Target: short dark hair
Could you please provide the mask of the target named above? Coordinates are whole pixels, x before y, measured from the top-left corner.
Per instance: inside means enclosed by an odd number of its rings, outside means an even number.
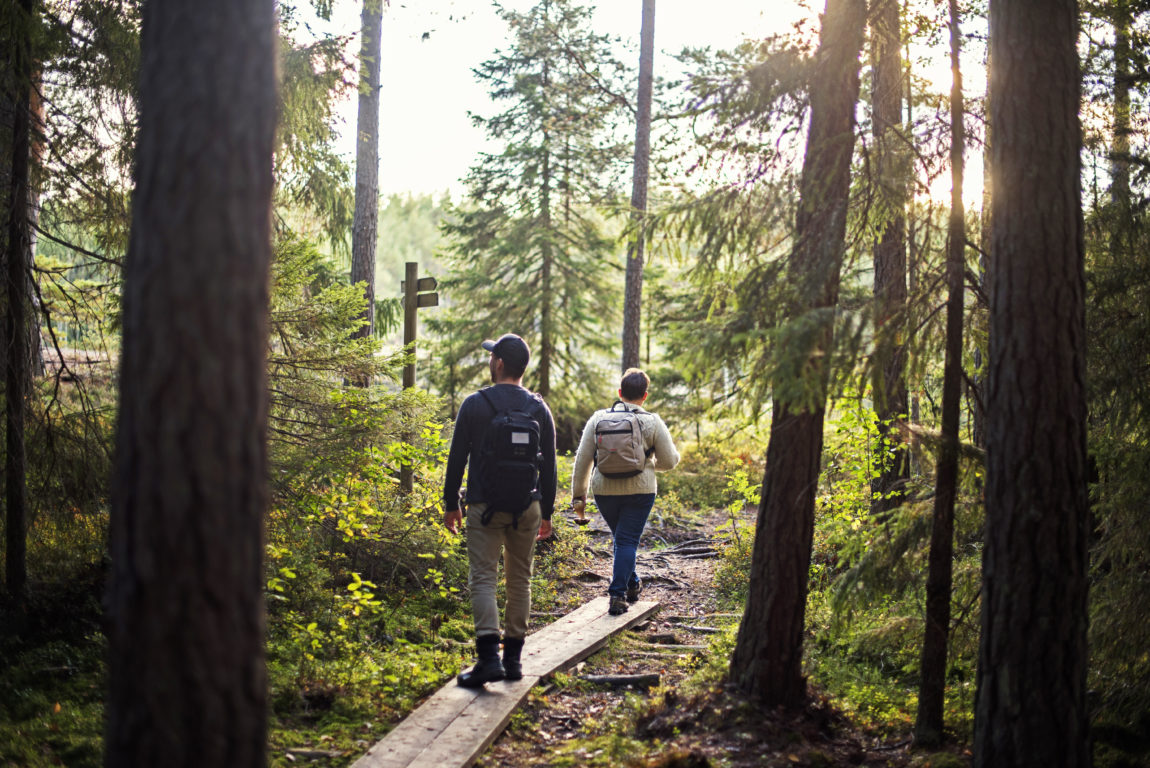
[[[523,377],[525,373],[527,365],[525,363],[520,366],[516,366],[504,358],[500,358],[504,364],[504,374],[511,378],[516,379]]]
[[[629,400],[637,400],[647,393],[650,382],[649,376],[643,371],[637,368],[631,368],[624,372],[620,382],[620,393],[623,398]]]
[[[524,340],[516,334],[508,333],[503,335],[497,341],[487,340],[481,343],[482,348],[490,352],[497,358],[503,361],[505,374],[517,379],[523,376],[526,370],[530,356],[529,348]]]

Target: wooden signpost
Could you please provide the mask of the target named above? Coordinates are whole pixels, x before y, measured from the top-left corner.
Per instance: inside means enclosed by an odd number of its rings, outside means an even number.
[[[405,349],[409,349],[412,355],[410,363],[404,367],[402,379],[403,388],[407,389],[415,387],[415,376],[416,372],[414,343],[417,335],[417,309],[438,306],[437,280],[433,277],[418,278],[418,262],[405,262],[405,280],[401,282],[401,290],[404,296],[404,332],[403,341]],[[406,494],[410,494],[413,488],[412,467],[402,466],[400,478],[401,490]]]
[[[404,295],[404,333],[403,342],[406,349],[415,342],[417,334],[417,309],[425,307],[434,307],[439,305],[439,295],[435,291],[438,281],[433,277],[418,278],[418,262],[407,262],[405,266],[405,279],[401,284],[401,290]],[[403,377],[403,387],[407,389],[415,386],[415,371],[414,350],[412,346],[413,357],[411,363],[404,368]]]

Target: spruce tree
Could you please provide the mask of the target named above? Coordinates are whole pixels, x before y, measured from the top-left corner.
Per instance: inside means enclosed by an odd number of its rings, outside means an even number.
[[[486,369],[478,357],[460,366],[482,337],[516,331],[528,341],[534,354],[528,384],[545,396],[555,394],[568,401],[594,391],[599,380],[594,362],[606,353],[612,334],[602,329],[617,313],[616,267],[611,261],[614,243],[596,206],[610,201],[612,181],[627,150],[610,132],[618,109],[612,88],[623,67],[614,60],[606,37],[589,32],[590,9],[567,0],[543,0],[527,12],[499,11],[512,32],[510,45],[476,68],[476,77],[488,87],[492,100],[507,106],[495,116],[472,118],[502,150],[482,156],[467,176],[468,194],[445,227],[452,271],[444,286],[455,310],[434,324],[447,343],[452,382],[467,383]]]

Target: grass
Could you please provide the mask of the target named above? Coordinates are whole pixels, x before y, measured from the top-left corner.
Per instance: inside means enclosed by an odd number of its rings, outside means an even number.
[[[35,767],[65,765],[81,768],[103,765],[103,714],[105,641],[99,622],[103,573],[93,566],[68,583],[34,584],[27,613],[23,619],[6,609],[0,617],[0,658],[5,659],[0,671],[0,765]]]

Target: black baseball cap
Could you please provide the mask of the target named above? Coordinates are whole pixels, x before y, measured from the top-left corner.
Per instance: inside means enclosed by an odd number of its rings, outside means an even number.
[[[482,342],[482,348],[492,353],[498,358],[502,360],[513,369],[526,369],[530,356],[528,345],[521,337],[515,334],[510,333],[502,335],[498,340],[486,340]]]

